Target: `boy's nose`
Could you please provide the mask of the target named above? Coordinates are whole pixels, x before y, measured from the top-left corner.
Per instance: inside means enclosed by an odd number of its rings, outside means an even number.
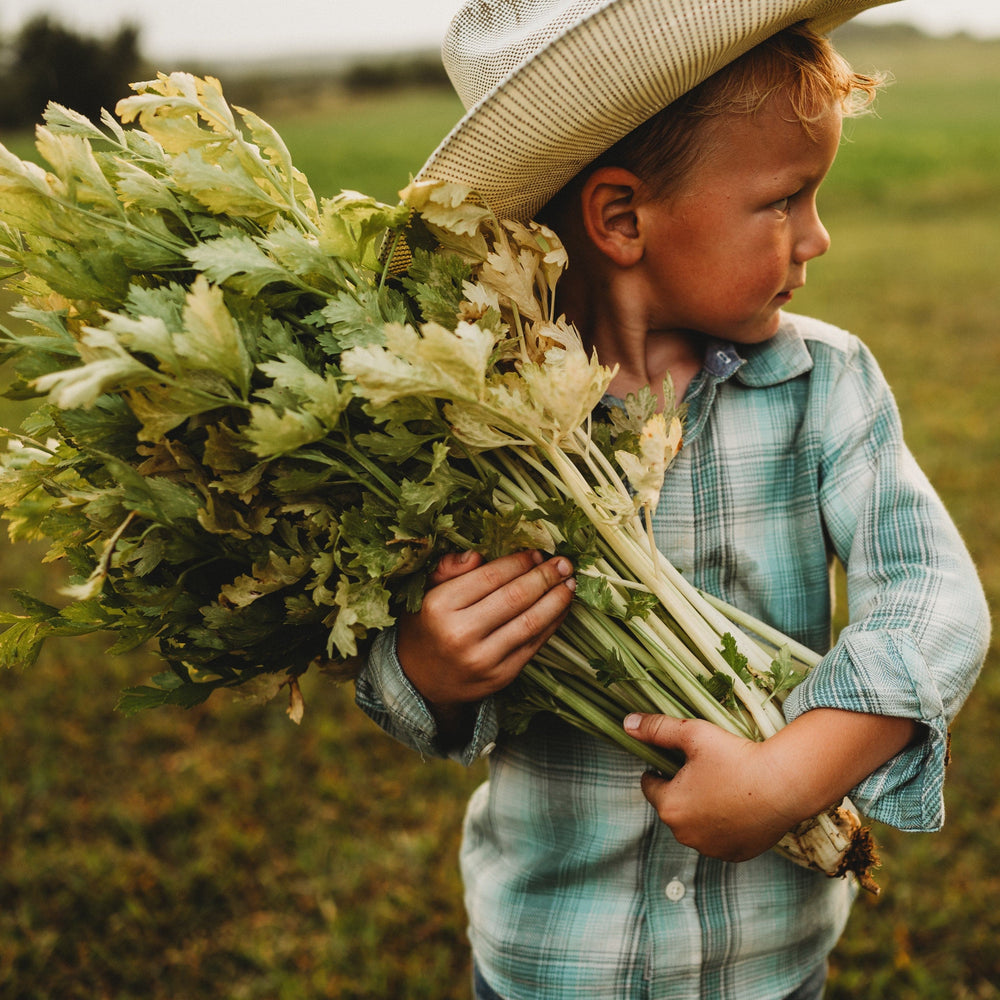
[[[797,263],[804,263],[814,258],[821,256],[827,252],[831,243],[830,235],[821,220],[818,213],[814,207],[795,246],[795,258]]]

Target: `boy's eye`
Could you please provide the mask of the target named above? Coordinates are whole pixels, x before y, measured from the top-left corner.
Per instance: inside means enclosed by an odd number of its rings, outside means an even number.
[[[791,198],[789,197],[785,197],[772,203],[770,207],[781,213],[788,211],[790,206]]]

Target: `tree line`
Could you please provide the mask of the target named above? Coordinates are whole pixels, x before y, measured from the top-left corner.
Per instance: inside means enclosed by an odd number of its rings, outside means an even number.
[[[150,76],[153,71],[141,51],[139,26],[127,23],[103,37],[86,36],[65,26],[46,13],[28,20],[11,38],[0,37],[0,128],[13,129],[31,127],[38,123],[47,104],[53,101],[76,110],[96,122],[103,108],[112,111],[119,100],[130,93],[129,83]],[[346,65],[332,57],[329,77],[337,79],[351,93],[411,86],[448,86],[448,81],[436,53],[367,58]],[[240,73],[227,92],[262,86],[261,74]]]
[[[118,30],[103,37],[93,37],[75,32],[44,14],[30,19],[11,39],[0,39],[0,127],[15,128],[31,126],[39,121],[48,102],[53,101],[72,108],[96,120],[102,108],[113,109],[118,100],[129,93],[128,84],[142,76],[145,65],[140,49],[138,26],[124,23]]]

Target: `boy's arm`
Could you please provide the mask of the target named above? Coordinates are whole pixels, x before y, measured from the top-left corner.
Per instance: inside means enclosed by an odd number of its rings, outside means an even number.
[[[646,778],[651,799],[688,842],[697,840],[717,856],[748,856],[769,846],[792,825],[848,793],[866,816],[906,830],[934,830],[943,822],[943,785],[949,729],[981,666],[989,641],[989,612],[972,561],[950,517],[905,446],[893,397],[871,354],[857,341],[836,379],[818,378],[819,386],[835,383],[825,403],[810,409],[801,437],[822,443],[817,479],[825,527],[833,550],[846,567],[850,624],[842,630],[835,646],[788,697],[783,707],[790,726],[761,744],[748,743],[705,724],[659,720],[652,732],[656,739],[683,740],[694,755],[672,784]]]
[[[989,644],[990,616],[974,564],[953,521],[906,446],[894,398],[872,354],[857,340],[833,385],[816,435],[822,442],[818,481],[824,524],[833,551],[845,567],[850,620],[827,655],[787,697],[783,707],[788,721],[819,708],[834,708],[865,715],[907,718],[919,722],[915,739],[851,790],[852,799],[867,816],[905,830],[938,830],[944,819],[943,785],[951,725],[981,668]]]
[[[857,784],[912,742],[920,726],[911,719],[885,717],[828,709],[816,709],[805,713],[767,741],[755,743],[698,720],[679,720],[660,715],[629,715],[624,726],[632,736],[659,747],[683,751],[686,763],[672,780],[646,773],[643,778],[643,792],[679,842],[706,855],[728,861],[745,861],[771,848],[796,824],[839,802]]]
[[[355,688],[359,706],[394,737],[427,755],[455,757],[469,764],[496,738],[497,722],[491,696],[508,685],[566,616],[574,588],[571,565],[564,559],[546,559],[536,552],[521,552],[486,563],[475,553],[445,557],[434,574],[419,614],[402,616],[397,627],[378,636]]]

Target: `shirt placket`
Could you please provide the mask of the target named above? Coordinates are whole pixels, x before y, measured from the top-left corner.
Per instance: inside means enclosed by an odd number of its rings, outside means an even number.
[[[699,1000],[700,980],[703,946],[696,887],[697,852],[680,847],[666,828],[662,827],[655,831],[644,874],[645,911],[647,934],[647,947],[644,974],[647,1000]]]
[[[657,826],[653,835],[644,873],[645,912],[646,921],[645,996],[648,1000],[699,1000],[704,946],[701,919],[699,915],[696,878],[698,854],[679,845],[666,827]],[[678,567],[692,567],[694,560],[695,529],[691,454],[682,450],[668,472],[666,488],[670,501],[661,505],[670,514],[657,522],[657,542]],[[743,362],[734,350],[713,344],[707,351],[705,369],[690,388],[685,401],[689,408],[685,437],[692,443],[699,437],[714,402],[718,384],[732,376]]]

